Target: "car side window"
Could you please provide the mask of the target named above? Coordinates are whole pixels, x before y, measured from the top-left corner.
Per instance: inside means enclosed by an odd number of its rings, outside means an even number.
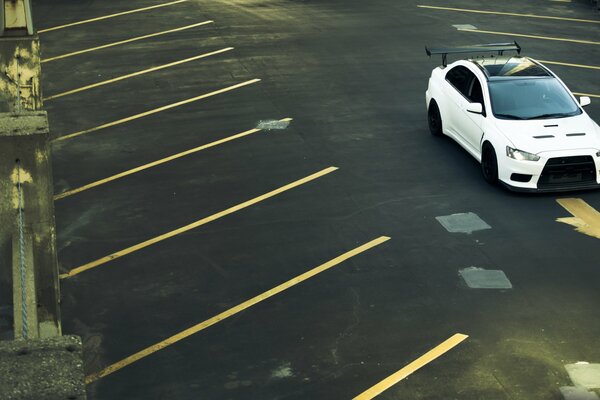
[[[483,93],[481,85],[479,81],[480,80],[475,77],[472,81],[472,85],[471,86],[469,95],[467,96],[471,102],[484,104]]]
[[[464,96],[469,102],[482,104],[484,107],[484,116],[485,114],[485,105],[483,95],[482,87],[480,82],[476,75],[467,68],[463,66],[456,66],[446,73],[446,80]]]
[[[481,84],[478,78],[474,74],[470,87],[469,94],[467,97],[471,103],[481,103],[483,111],[482,115],[486,116],[486,112],[482,88]]]
[[[448,71],[446,75],[446,80],[464,96],[467,98],[469,97],[469,91],[472,81],[476,76],[464,66],[457,66]]]

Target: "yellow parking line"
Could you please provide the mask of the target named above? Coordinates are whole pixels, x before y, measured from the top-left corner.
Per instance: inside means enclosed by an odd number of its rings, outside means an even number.
[[[385,379],[352,399],[355,400],[370,400],[377,396],[397,383],[450,350],[469,337],[463,334],[456,334],[445,341],[419,358]]]
[[[141,359],[167,347],[241,312],[292,287],[309,279],[353,257],[379,245],[391,239],[385,236],[380,237],[351,250],[325,263],[291,279],[265,292],[250,299],[215,316],[191,327],[119,361],[96,373],[89,375],[85,378],[85,383],[89,384],[99,379],[115,372]]]
[[[600,42],[584,40],[564,38],[552,37],[540,36],[524,34],[505,32],[490,31],[474,29],[458,29],[459,31],[479,33],[498,35],[509,36],[523,37],[536,39],[556,41],[570,42],[575,43],[587,44],[600,45]]]
[[[196,60],[208,57],[229,51],[234,49],[232,46],[215,51],[203,54],[169,63],[121,76],[92,84],[68,91],[46,97],[42,101],[47,101],[69,95],[116,82],[126,79],[152,72],[168,68]]]
[[[178,0],[167,3],[126,11],[108,15],[89,19],[71,23],[49,28],[39,30],[38,33],[43,33],[61,29],[74,26],[97,21],[116,17],[128,14],[135,13],[152,9],[169,6],[189,1],[187,0]]]
[[[41,60],[41,63],[43,63],[65,58],[85,53],[103,49],[116,46],[123,44],[129,43],[140,40],[158,36],[166,34],[185,30],[204,25],[213,23],[215,21],[209,20],[202,22],[193,24],[177,28],[132,38],[99,46],[82,50],[77,51]]]
[[[84,191],[121,178],[174,160],[203,150],[235,140],[261,131],[263,129],[254,128],[204,145],[172,155],[150,163],[116,174],[104,179],[99,180],[72,190],[67,191],[54,196],[55,201]],[[293,118],[284,118],[279,121],[291,121]]]
[[[536,60],[538,61],[545,64],[560,65],[564,66],[581,68],[592,69],[600,70],[600,66],[586,65],[569,63],[553,61],[543,60]]]
[[[506,12],[487,10],[464,9],[460,8],[444,7],[425,5],[417,5],[417,7],[431,9],[472,13],[499,15],[532,18],[544,19],[559,20],[579,22],[600,24],[600,20],[593,20],[562,17],[542,15],[530,14],[526,14]]]
[[[318,172],[301,179],[293,182],[267,193],[229,208],[220,212],[204,218],[182,227],[150,239],[138,244],[116,252],[107,256],[73,269],[67,273],[59,275],[61,279],[68,278],[134,252],[175,236],[211,222],[270,198],[289,190],[314,180],[337,170],[337,167],[329,167]]]
[[[53,142],[65,140],[96,131],[121,124],[137,119],[160,112],[187,104],[203,99],[223,93],[234,90],[238,88],[252,84],[260,81],[260,79],[254,79],[231,86],[198,96],[147,111],[111,122],[88,129],[59,137],[52,140]]]
[[[575,92],[571,92],[574,94],[572,95],[581,96],[585,96],[589,97],[600,98],[600,95],[595,94],[583,93]]]
[[[556,221],[574,226],[578,232],[600,239],[600,213],[583,200],[578,198],[565,198],[555,200],[574,217],[558,218]]]

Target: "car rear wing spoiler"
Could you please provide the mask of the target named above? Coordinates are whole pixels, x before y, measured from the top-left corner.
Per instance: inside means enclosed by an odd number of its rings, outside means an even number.
[[[516,41],[510,43],[499,43],[483,44],[450,48],[431,48],[425,47],[426,54],[429,56],[438,54],[442,54],[442,63],[444,67],[447,65],[447,54],[470,53],[483,53],[496,52],[500,55],[502,55],[504,51],[515,51],[520,55],[521,48]]]

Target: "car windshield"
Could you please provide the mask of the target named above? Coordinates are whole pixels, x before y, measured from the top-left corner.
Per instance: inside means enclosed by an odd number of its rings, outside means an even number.
[[[546,78],[506,79],[490,80],[489,85],[492,109],[495,116],[501,119],[516,119],[520,120],[558,118],[566,117],[581,114],[581,110],[563,86],[553,77]]]

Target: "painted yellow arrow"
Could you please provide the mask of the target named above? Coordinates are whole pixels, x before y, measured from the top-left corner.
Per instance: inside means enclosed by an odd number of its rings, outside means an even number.
[[[574,216],[572,217],[558,218],[556,221],[574,226],[577,231],[584,234],[600,239],[600,212],[599,212],[583,200],[578,198],[566,198],[562,199],[557,199],[557,202]]]

